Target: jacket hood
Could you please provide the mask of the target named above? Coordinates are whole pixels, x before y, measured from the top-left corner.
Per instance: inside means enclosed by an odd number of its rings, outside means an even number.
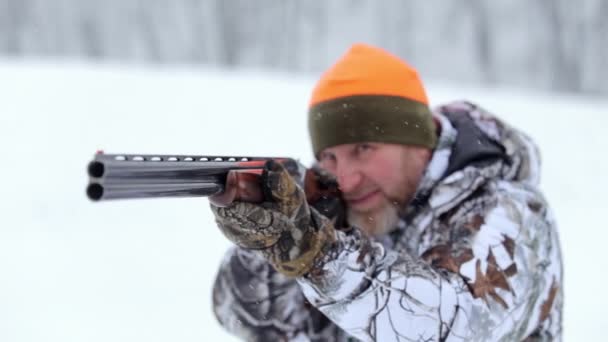
[[[422,206],[429,205],[441,213],[458,205],[491,179],[500,179],[520,182],[531,185],[538,185],[539,181],[540,160],[537,147],[525,134],[510,126],[475,104],[464,101],[450,103],[436,108],[433,113],[441,126],[437,146],[413,200],[404,210],[401,217],[408,221],[416,214]]]
[[[503,163],[500,169],[500,179],[516,181],[538,186],[540,169],[540,158],[538,149],[534,142],[524,133],[510,126],[493,115],[472,103],[464,102],[455,102],[439,107],[437,111],[446,116],[457,132],[457,136],[452,147],[452,151],[444,177],[448,176],[457,171],[469,167],[476,167],[481,168],[499,162]]]

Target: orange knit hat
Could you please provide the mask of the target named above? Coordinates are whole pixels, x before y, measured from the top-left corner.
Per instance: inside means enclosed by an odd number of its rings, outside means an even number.
[[[416,70],[397,57],[381,49],[363,44],[355,44],[329,69],[325,72],[315,87],[310,100],[309,113],[309,130],[314,151],[316,156],[324,148],[341,144],[368,141],[418,145],[433,148],[436,143],[435,129],[424,88]]]
[[[404,97],[428,105],[428,100],[421,81],[416,70],[397,57],[381,49],[364,44],[355,44],[349,50],[336,64],[324,73],[313,91],[310,106],[329,100],[345,96],[360,95],[388,95]]]

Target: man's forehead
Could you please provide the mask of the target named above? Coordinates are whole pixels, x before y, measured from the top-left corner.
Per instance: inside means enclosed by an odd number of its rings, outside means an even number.
[[[328,147],[322,150],[321,149],[321,154],[334,153],[342,151],[347,151],[353,149],[358,145],[362,143],[359,142],[355,143],[342,144]]]
[[[357,146],[364,144],[369,145],[377,151],[391,151],[395,153],[410,153],[421,150],[429,150],[428,148],[419,146],[412,145],[396,144],[391,143],[379,142],[367,141],[369,142],[360,142],[336,145],[328,147],[324,149],[319,153],[319,157],[333,155],[351,153],[356,150]]]
[[[386,145],[390,145],[386,143],[367,141],[369,142],[359,142],[343,144],[331,146],[321,150],[320,154],[334,153],[345,152],[355,149],[358,146],[362,144],[368,144],[373,145],[379,147]]]

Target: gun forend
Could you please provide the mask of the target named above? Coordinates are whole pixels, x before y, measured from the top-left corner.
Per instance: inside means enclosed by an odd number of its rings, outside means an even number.
[[[267,160],[274,159],[288,164],[297,165],[294,159],[286,158],[244,157],[177,155],[149,155],[111,154],[97,153],[89,164],[87,169],[89,180],[86,191],[88,198],[94,201],[102,201],[106,200],[163,197],[213,196],[214,202],[220,205],[228,204],[237,199],[242,199],[254,202],[262,201],[263,197],[259,184],[260,175]],[[227,181],[230,185],[226,192]]]

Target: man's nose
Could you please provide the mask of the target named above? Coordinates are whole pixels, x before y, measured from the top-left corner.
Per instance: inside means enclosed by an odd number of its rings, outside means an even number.
[[[362,180],[362,175],[360,171],[350,165],[343,164],[338,167],[336,171],[336,175],[339,187],[342,192],[348,193],[353,191],[358,187]]]

